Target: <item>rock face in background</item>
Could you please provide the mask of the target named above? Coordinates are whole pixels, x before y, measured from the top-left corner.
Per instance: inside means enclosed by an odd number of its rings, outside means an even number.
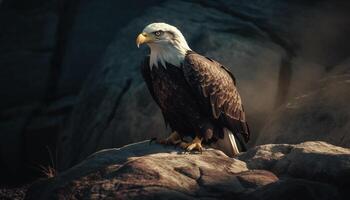
[[[46,88],[50,71],[51,59],[55,45],[55,36],[57,28],[58,18],[55,8],[55,4],[53,0],[45,1],[37,1],[30,3],[22,1],[5,1],[1,4],[0,21],[1,32],[0,37],[1,46],[0,53],[1,77],[0,82],[1,110],[17,105],[34,103],[39,101],[44,98]]]
[[[254,144],[261,128],[280,104],[291,97],[302,94],[318,85],[319,78],[326,77],[328,72],[334,66],[343,61],[348,55],[346,51],[350,45],[350,40],[345,33],[349,32],[349,22],[346,18],[346,8],[343,3],[317,2],[308,3],[284,1],[233,1],[229,2],[225,1],[212,2],[206,1],[165,1],[155,6],[150,8],[143,14],[122,27],[107,50],[102,61],[86,82],[84,86],[67,128],[60,135],[58,146],[60,152],[59,165],[61,169],[67,168],[78,162],[97,150],[110,147],[117,147],[133,142],[154,137],[165,137],[169,131],[165,129],[161,114],[148,93],[140,76],[139,65],[146,53],[147,48],[136,49],[134,42],[135,36],[149,23],[156,21],[165,21],[178,27],[183,33],[193,50],[213,58],[228,66],[238,79],[238,86],[244,101],[253,135],[251,145]],[[318,30],[316,38],[313,34]],[[321,32],[326,27],[327,31]],[[328,41],[323,43],[318,41]]]
[[[41,1],[39,0],[30,2],[17,0],[13,1],[4,0],[0,6],[0,94],[1,98],[0,103],[0,169],[1,183],[8,180],[14,182],[22,178],[22,174],[25,170],[24,165],[32,170],[38,166],[34,164],[41,159],[48,160],[48,154],[45,145],[40,146],[41,141],[49,145],[55,144],[55,137],[57,132],[47,132],[47,130],[56,130],[62,123],[63,116],[61,106],[56,107],[57,102],[53,102],[51,110],[45,110],[42,105],[46,95],[48,84],[50,80],[49,75],[51,72],[51,59],[54,53],[58,20],[58,16],[56,10],[55,1]]]
[[[80,91],[83,84],[91,70],[99,63],[106,49],[115,37],[116,33],[131,20],[144,12],[149,7],[162,1],[160,0],[150,0],[146,2],[135,0],[130,0],[126,2],[121,2],[113,0],[106,0],[102,1],[96,0],[90,0],[84,1],[74,0],[76,5],[74,18],[67,19],[72,25],[71,29],[67,34],[66,46],[62,63],[60,75],[57,88],[58,95],[76,94]]]
[[[350,150],[321,142],[308,142],[295,145],[279,144],[258,146],[241,155],[237,158],[229,158],[220,151],[211,149],[204,150],[203,154],[184,154],[181,150],[155,144],[151,145],[146,141],[129,145],[119,149],[108,149],[94,154],[81,163],[53,178],[35,183],[29,190],[26,196],[27,200],[54,199],[98,199],[102,198],[121,199],[232,199],[246,200],[259,199],[267,200],[288,199],[313,200],[326,199],[330,200],[347,199],[350,174]]]
[[[346,62],[336,68],[326,77],[320,80],[318,86],[312,90],[287,102],[287,104],[281,107],[274,113],[269,121],[262,130],[257,140],[256,144],[283,143],[297,143],[309,140],[321,140],[346,147],[350,147],[350,125],[349,121],[350,117],[350,108],[349,104],[350,100],[350,62]]]
[[[65,126],[66,120],[70,113],[83,83],[91,69],[98,63],[107,46],[121,26],[134,17],[156,1],[149,1],[147,5],[142,3],[136,4],[134,0],[124,4],[111,0],[102,1],[94,0],[83,1],[73,0],[3,0],[0,5],[0,66],[0,164],[0,185],[4,181],[16,182],[41,174],[39,165],[52,165],[50,159],[55,162],[58,152],[56,152],[57,133]],[[126,7],[133,10],[128,12]]]

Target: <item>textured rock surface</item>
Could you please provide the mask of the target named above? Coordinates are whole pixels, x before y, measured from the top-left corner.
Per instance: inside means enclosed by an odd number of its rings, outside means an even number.
[[[271,144],[258,146],[239,156],[238,159],[245,161],[249,169],[261,169],[268,170],[274,173],[279,177],[286,177],[287,179],[280,183],[271,185],[271,187],[259,190],[246,196],[253,199],[259,199],[259,195],[264,199],[279,199],[277,195],[287,195],[288,199],[347,199],[350,194],[348,189],[350,186],[350,149],[336,146],[319,141],[313,142],[306,142],[294,145],[286,144]],[[300,180],[295,180],[294,178],[308,180],[304,182]],[[288,178],[293,178],[292,181]]]
[[[150,198],[191,199],[195,197],[208,198],[221,198],[235,194],[240,194],[279,180],[274,174],[263,170],[248,170],[245,163],[236,159],[229,158],[219,151],[210,149],[206,150],[203,154],[184,154],[181,150],[154,144],[150,145],[148,141],[127,146],[120,149],[111,149],[96,153],[83,162],[57,177],[51,180],[36,184],[28,195],[28,199],[44,199],[56,197],[75,197],[79,199],[109,198],[128,199]]]
[[[350,165],[350,150],[321,142],[308,142],[295,145],[286,145],[282,144],[258,146],[241,155],[237,158],[229,158],[220,151],[207,148],[202,154],[191,154],[185,153],[180,150],[155,144],[151,145],[146,141],[140,143],[132,144],[119,149],[108,149],[95,153],[81,163],[51,179],[39,181],[30,188],[26,198],[35,200],[46,199],[97,199],[101,198],[136,199],[236,199],[246,200],[251,199],[327,199],[331,200],[344,199],[348,193]]]
[[[323,142],[306,142],[294,145],[280,144],[271,144],[258,146],[239,156],[238,158],[246,162],[249,169],[264,169],[269,170],[280,176],[289,176],[297,178],[301,178],[328,183],[334,183],[339,185],[350,184],[349,178],[350,174],[350,149],[339,147]]]

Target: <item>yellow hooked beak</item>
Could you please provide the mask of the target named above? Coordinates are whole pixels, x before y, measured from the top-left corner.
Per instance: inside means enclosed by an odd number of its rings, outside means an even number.
[[[149,35],[146,33],[141,33],[141,35],[140,33],[136,39],[136,44],[139,49],[139,47],[140,45],[144,43],[147,43],[153,41],[153,38]]]

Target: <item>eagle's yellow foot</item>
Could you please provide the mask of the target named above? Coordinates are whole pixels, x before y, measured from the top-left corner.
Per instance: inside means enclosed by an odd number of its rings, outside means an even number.
[[[159,139],[155,138],[150,141],[150,142],[154,141],[159,144],[168,145],[177,145],[182,142],[180,135],[175,131],[171,133],[170,136],[169,136],[165,139]]]
[[[187,151],[195,151],[202,152],[203,150],[202,144],[201,146],[202,139],[198,137],[195,137],[192,142],[189,143],[183,142],[180,143],[180,147]]]

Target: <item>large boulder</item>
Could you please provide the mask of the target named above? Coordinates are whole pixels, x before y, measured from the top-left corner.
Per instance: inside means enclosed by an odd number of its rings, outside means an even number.
[[[150,145],[148,141],[130,145],[119,149],[110,149],[95,153],[86,160],[69,170],[51,179],[35,184],[27,195],[27,199],[39,199],[67,198],[86,199],[107,198],[130,199],[182,199],[205,198],[219,199],[246,192],[277,181],[278,179],[275,175],[270,172],[262,170],[248,170],[245,163],[236,159],[229,158],[220,151],[211,149],[206,150],[201,154],[188,154],[172,147],[166,147],[155,144]]]
[[[270,144],[258,146],[251,149],[247,152],[241,154],[238,158],[246,162],[249,169],[262,169],[269,170],[280,176],[291,176],[297,178],[303,178],[316,181],[341,183],[350,183],[348,180],[350,173],[349,169],[350,159],[350,149],[336,146],[320,141],[306,142],[294,145],[286,144]]]
[[[261,199],[306,199],[310,200],[323,199],[346,199],[348,192],[350,169],[350,150],[321,142],[309,142],[296,145],[279,144],[258,146],[234,158],[227,157],[223,152],[212,149],[205,149],[202,154],[197,153],[185,153],[181,149],[154,144],[146,141],[125,146],[118,149],[107,149],[93,154],[85,160],[72,168],[59,174],[55,177],[39,181],[33,184],[26,195],[26,199],[98,199],[102,198],[121,199],[238,199],[242,200]]]
[[[245,161],[249,169],[262,169],[271,171],[280,177],[289,177],[302,179],[306,179],[312,181],[320,182],[324,184],[331,184],[337,187],[343,197],[349,195],[348,189],[350,186],[350,149],[336,146],[320,141],[313,141],[311,142],[306,142],[294,145],[288,144],[270,144],[258,146],[251,149],[249,151],[238,156],[238,159]]]

